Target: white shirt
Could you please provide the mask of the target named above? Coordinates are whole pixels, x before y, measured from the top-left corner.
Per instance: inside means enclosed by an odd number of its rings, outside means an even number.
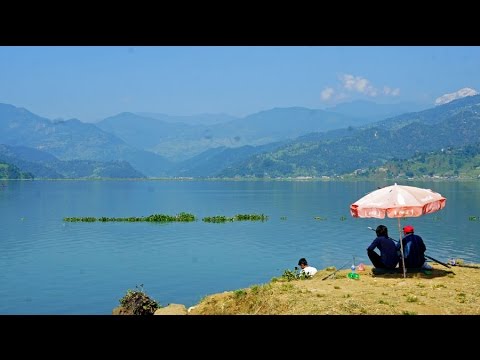
[[[314,267],[310,266],[307,266],[301,271],[309,275],[314,276],[317,271],[318,270]]]

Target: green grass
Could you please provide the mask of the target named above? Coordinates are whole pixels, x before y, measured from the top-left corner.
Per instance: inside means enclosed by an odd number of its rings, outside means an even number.
[[[238,289],[233,292],[234,297],[237,299],[244,297],[247,295],[246,291],[242,289]]]
[[[407,298],[407,302],[417,302],[418,300],[418,298],[414,295],[408,295]]]

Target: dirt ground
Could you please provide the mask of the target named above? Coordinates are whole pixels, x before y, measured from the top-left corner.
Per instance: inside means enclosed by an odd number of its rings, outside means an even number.
[[[365,314],[377,315],[461,315],[480,314],[480,266],[476,264],[479,268],[453,266],[449,269],[437,263],[433,263],[434,270],[417,273],[407,273],[405,279],[401,273],[376,275],[372,273],[372,266],[365,266],[365,271],[358,271],[359,280],[347,278],[350,269],[338,271],[335,275],[323,280],[327,275],[334,273],[335,268],[328,268],[318,271],[311,279],[287,281],[280,276],[266,284],[254,285],[248,288],[208,296],[189,311],[189,315],[230,314],[253,314],[298,315],[302,314],[343,315]]]

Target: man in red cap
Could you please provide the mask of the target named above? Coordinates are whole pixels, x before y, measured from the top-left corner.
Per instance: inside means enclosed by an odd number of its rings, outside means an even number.
[[[404,236],[402,240],[405,266],[407,268],[422,268],[431,269],[432,267],[428,264],[426,262],[424,255],[426,248],[422,238],[419,236],[414,234],[414,226],[408,225],[403,228]],[[396,247],[399,251],[401,248],[399,242]],[[402,266],[402,260],[398,263]]]

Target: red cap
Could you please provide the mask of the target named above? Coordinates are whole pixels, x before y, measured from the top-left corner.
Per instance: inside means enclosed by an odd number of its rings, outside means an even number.
[[[403,230],[404,233],[413,233],[414,231],[414,227],[410,225],[408,225],[404,227]]]

